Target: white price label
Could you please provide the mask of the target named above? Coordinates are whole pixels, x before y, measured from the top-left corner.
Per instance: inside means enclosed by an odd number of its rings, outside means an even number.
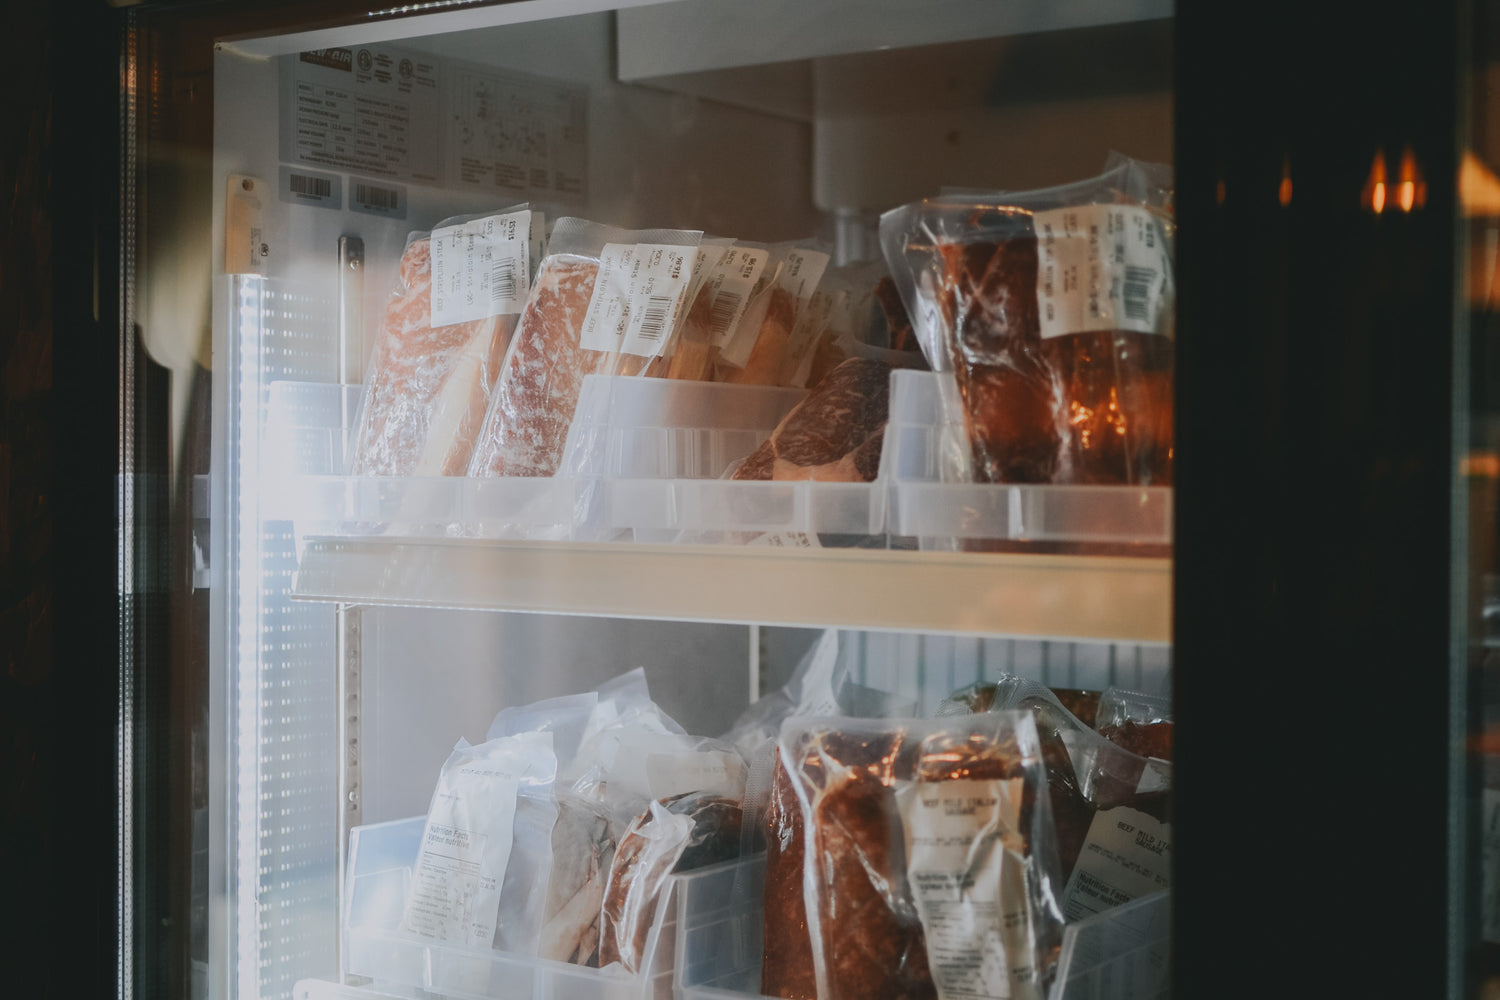
[[[1041,337],[1046,338],[1117,329],[1140,333],[1164,333],[1170,328],[1169,315],[1173,277],[1165,233],[1159,221],[1147,209],[1131,205],[1089,205],[1038,212],[1033,217],[1038,249],[1037,289]]]
[[[580,347],[591,350],[621,353],[650,358],[660,353],[676,322],[687,287],[691,281],[696,247],[655,244],[607,244],[600,253],[600,264],[593,294],[580,331]]]
[[[792,294],[798,300],[799,308],[808,303],[822,278],[830,259],[828,254],[817,251],[804,249],[792,249],[786,253],[776,279],[781,287]]]
[[[714,346],[722,349],[728,342],[746,311],[751,293],[763,273],[770,255],[767,250],[743,247],[730,247],[708,278],[711,297],[711,309],[709,319],[709,339]]]
[[[529,290],[531,226],[531,212],[520,211],[433,230],[430,239],[432,266],[431,324],[441,326],[522,312]]]

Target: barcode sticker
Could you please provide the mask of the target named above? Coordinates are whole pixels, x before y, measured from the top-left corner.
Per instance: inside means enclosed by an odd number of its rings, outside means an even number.
[[[709,324],[709,339],[714,346],[721,349],[726,345],[744,315],[752,290],[760,279],[771,255],[764,249],[737,246],[729,248],[708,277],[709,292],[712,296]]]
[[[602,249],[593,294],[580,331],[580,346],[584,349],[628,354],[648,358],[657,356],[671,335],[692,277],[692,263],[696,250],[694,246],[655,244],[608,244]]]
[[[516,314],[524,307],[529,284],[530,211],[522,210],[433,230],[430,237],[432,268],[431,325],[442,326],[494,316]]]
[[[405,219],[407,212],[407,198],[404,186],[386,181],[374,181],[355,177],[350,179],[349,210],[387,218]]]
[[[279,170],[278,196],[280,201],[291,204],[337,209],[342,205],[342,179],[337,175],[283,166]]]
[[[1171,263],[1160,222],[1146,209],[1133,205],[1086,205],[1035,213],[1033,219],[1038,245],[1038,275],[1037,288],[1041,337],[1046,338],[1117,329],[1141,333],[1169,333],[1171,328]]]

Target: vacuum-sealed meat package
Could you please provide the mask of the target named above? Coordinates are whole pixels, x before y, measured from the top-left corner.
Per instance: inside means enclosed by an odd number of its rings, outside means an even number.
[[[716,849],[738,855],[741,836],[737,814],[744,792],[747,768],[743,754],[729,743],[688,734],[650,698],[643,672],[638,668],[600,687],[589,720],[574,744],[576,750],[559,771],[559,812],[542,954],[548,958],[595,966],[617,963],[637,972],[661,889],[671,872],[711,862]],[[663,867],[662,848],[685,815],[697,839],[717,846],[693,851],[694,836],[682,841],[682,854]],[[711,817],[728,815],[707,805],[712,799],[733,805],[736,819],[711,838]],[[651,823],[663,807],[674,817]],[[696,817],[694,801],[704,808]]]
[[[1169,698],[1113,687],[1101,694],[1096,719],[1090,720],[1097,731],[1112,742],[1141,756],[1166,761],[1173,760],[1173,717]]]
[[[791,930],[804,916],[819,1000],[883,998],[1044,997],[1054,969],[1062,920],[1054,905],[1058,879],[1050,811],[1035,724],[1028,713],[1014,712],[941,719],[872,720],[843,717],[789,719],[783,726],[777,749],[801,818],[801,850],[768,849],[766,931],[762,991],[806,997],[806,978],[786,983],[782,949],[799,950]],[[795,880],[785,866],[801,861],[802,912],[786,890]],[[768,842],[798,828],[783,826],[767,831]]]
[[[969,712],[973,705],[987,701],[984,711],[1027,712],[1034,718],[1045,766],[1063,887],[1059,896],[1064,916],[1071,921],[1170,887],[1172,848],[1171,817],[1171,765],[1169,759],[1140,753],[1150,745],[1138,738],[1118,739],[1118,727],[1111,722],[1110,691],[1103,692],[1097,702],[1101,732],[1081,720],[1066,708],[1056,693],[1038,682],[1008,675],[994,682],[956,692],[937,710],[941,718]],[[1151,733],[1160,739],[1162,729]]]
[[[661,230],[626,231],[575,218],[558,219],[500,371],[468,471],[469,476],[550,476],[556,473],[586,374],[644,374],[669,340],[692,277],[695,252],[703,234],[695,231]]]
[[[774,246],[763,274],[733,332],[724,339],[716,356],[714,380],[737,384],[781,385],[788,360],[805,339],[817,332],[809,329],[818,324],[811,307],[830,258],[826,252],[799,243]]]
[[[463,475],[468,467],[501,363],[528,292],[533,214],[523,205],[496,214],[447,220],[429,233],[413,233],[408,239],[367,366],[364,395],[350,463],[351,474],[373,476],[420,476]]]
[[[550,862],[551,834],[555,816],[553,790],[557,767],[549,733],[527,733],[471,745],[461,740],[443,766],[433,794],[400,925],[402,933],[420,938],[479,949],[499,948],[523,954],[536,953],[540,926],[539,911]]]
[[[1171,220],[1154,169],[1119,156],[1104,174],[1076,183],[1024,193],[946,195],[894,208],[880,219],[882,249],[933,370],[952,372],[962,401],[972,466],[951,476],[984,482],[1161,485],[1171,482],[1174,281]]]
[[[771,251],[763,245],[743,242],[732,242],[717,253],[704,255],[702,274],[695,274],[695,283],[688,299],[689,305],[679,323],[667,366],[666,378],[711,382],[721,349],[734,333],[745,314],[751,297],[761,282]]]
[[[741,462],[730,477],[736,480],[811,480],[845,482],[872,482],[877,476],[889,407],[890,365],[882,361],[851,357],[838,366],[782,419],[769,438]]]
[[[608,875],[616,848],[616,840],[607,808],[595,799],[560,790],[557,796],[557,818],[551,834],[552,858],[538,954],[543,958],[596,968],[600,935],[599,920]]]
[[[644,970],[649,937],[670,876],[738,857],[741,844],[742,805],[739,799],[714,792],[686,792],[654,802],[626,830],[615,852],[605,890],[600,924],[601,936],[599,963],[603,967],[615,962],[630,973]]]

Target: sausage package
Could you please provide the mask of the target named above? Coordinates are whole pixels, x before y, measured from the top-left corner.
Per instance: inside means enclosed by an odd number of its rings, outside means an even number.
[[[701,232],[673,230],[622,230],[578,218],[557,219],[501,368],[468,469],[469,476],[552,476],[558,468],[586,374],[638,375],[647,373],[670,339],[692,279]]]
[[[426,476],[465,474],[511,334],[528,295],[534,224],[541,220],[523,204],[493,214],[447,219],[430,232],[412,233],[408,238],[368,363],[360,418],[352,449],[351,474],[374,476]]]
[[[829,1000],[911,997],[957,998],[978,996],[1039,999],[1046,995],[1060,946],[1062,918],[1056,907],[1058,873],[1045,775],[1034,720],[1027,712],[1000,712],[947,719],[858,719],[846,717],[799,717],[787,720],[778,739],[779,769],[767,818],[766,923],[762,992],[775,996]]]
[[[1170,721],[1159,718],[1160,700],[1109,689],[1098,696],[1094,728],[1070,711],[1056,692],[1037,682],[1008,675],[996,681],[955,692],[938,710],[940,718],[963,717],[978,703],[988,712],[1026,712],[1034,718],[1046,771],[1062,880],[1059,898],[1064,916],[1073,921],[1170,887],[1172,859]],[[1155,724],[1126,726],[1117,706],[1138,712],[1145,704],[1156,704]],[[1162,748],[1166,757],[1151,751]]]
[[[879,221],[882,250],[931,366],[954,377],[967,431],[967,467],[948,471],[948,479],[1011,483],[1167,485],[1171,482],[1174,283],[1170,189],[1162,190],[1162,168],[1117,156],[1100,176],[1045,190],[992,194],[952,193],[894,208]]]

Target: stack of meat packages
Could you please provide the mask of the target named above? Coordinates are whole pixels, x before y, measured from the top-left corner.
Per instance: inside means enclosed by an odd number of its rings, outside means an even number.
[[[1172,475],[1173,276],[1170,186],[1149,183],[1157,168],[1121,158],[1097,178],[1043,191],[991,196],[942,196],[902,206],[881,216],[882,262],[836,268],[815,241],[760,245],[686,230],[624,230],[576,218],[557,219],[542,255],[535,218],[523,205],[483,219],[454,221],[410,240],[373,352],[352,471],[360,475],[546,477],[558,472],[585,376],[599,374],[805,388],[809,393],[756,451],[732,469],[733,479],[868,482],[876,478],[888,414],[890,371],[896,367],[930,368],[954,379],[965,437],[963,469],[944,471],[945,480],[1032,484],[1168,485]]]
[[[887,411],[889,370],[896,366],[925,367],[898,295],[881,267],[829,267],[829,256],[812,241],[769,245],[711,237],[685,230],[624,230],[576,218],[557,219],[533,275],[524,265],[540,238],[524,205],[498,215],[449,223],[410,238],[373,349],[351,470],[356,476],[551,476],[557,472],[585,377],[594,373],[812,389],[811,397],[740,471],[737,479],[873,480]]]
[[[1018,676],[954,692],[929,719],[791,715],[781,723],[769,788],[754,812],[766,851],[761,994],[791,1000],[892,1000],[972,998],[1043,998],[1056,977],[1062,929],[1068,924],[1150,895],[1161,899],[1171,884],[1171,715],[1167,701],[1129,691],[1058,691]]]
[[[507,708],[497,714],[483,744],[460,740],[438,774],[398,931],[414,941],[461,946],[481,953],[490,950],[633,974],[655,969],[652,932],[664,918],[671,877],[739,856],[746,763],[734,746],[689,735],[651,700],[639,668],[592,692]],[[476,979],[471,991],[484,994],[489,985]]]

